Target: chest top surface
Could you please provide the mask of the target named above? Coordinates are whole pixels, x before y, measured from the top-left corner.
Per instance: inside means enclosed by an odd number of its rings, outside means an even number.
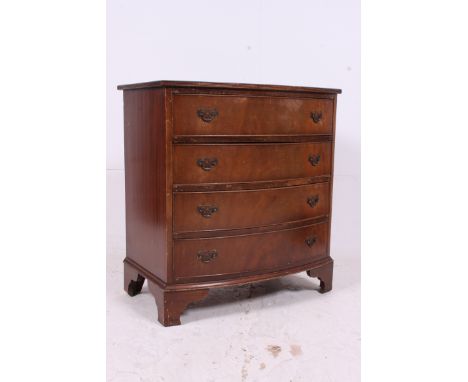
[[[117,88],[120,90],[126,90],[152,88],[163,88],[167,87],[176,88],[190,88],[213,89],[251,90],[278,91],[291,92],[341,94],[341,89],[325,88],[314,87],[294,86],[279,85],[257,84],[233,83],[207,82],[179,81],[162,80],[157,81],[119,85]]]

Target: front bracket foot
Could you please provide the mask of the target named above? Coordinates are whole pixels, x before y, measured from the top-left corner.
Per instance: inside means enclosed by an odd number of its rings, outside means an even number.
[[[332,290],[333,268],[333,259],[331,261],[317,268],[312,269],[306,271],[309,277],[317,277],[320,281],[320,293],[324,293],[328,292]]]
[[[148,281],[149,289],[155,299],[158,311],[158,321],[164,326],[172,326],[181,324],[180,317],[183,312],[190,303],[198,301],[204,298],[208,295],[209,289],[198,289],[192,290],[172,291],[164,290],[158,285],[149,280]]]
[[[124,289],[131,297],[135,296],[141,292],[145,279],[145,277],[138,273],[139,272],[128,264],[124,262]]]

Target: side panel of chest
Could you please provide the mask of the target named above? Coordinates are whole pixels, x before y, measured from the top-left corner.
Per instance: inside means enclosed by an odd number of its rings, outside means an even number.
[[[126,228],[126,245],[127,257],[146,269],[160,279],[167,280],[171,273],[167,271],[170,265],[172,246],[172,193],[167,193],[172,187],[172,173],[170,169],[172,150],[170,143],[170,131],[166,124],[165,89],[147,89],[149,90],[128,91],[124,92],[124,138],[125,172]]]

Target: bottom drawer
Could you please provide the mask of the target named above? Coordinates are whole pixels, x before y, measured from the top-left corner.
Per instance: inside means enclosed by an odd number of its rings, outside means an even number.
[[[303,227],[267,233],[252,234],[239,236],[198,239],[182,239],[174,241],[174,270],[176,280],[200,278],[222,278],[221,276],[256,272],[262,273],[311,262],[326,256],[328,236],[328,222]]]

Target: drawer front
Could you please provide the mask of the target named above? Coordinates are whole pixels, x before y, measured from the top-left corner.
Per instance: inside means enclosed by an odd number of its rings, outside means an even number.
[[[174,193],[174,232],[180,232],[221,229],[231,229],[255,227],[300,220],[327,215],[329,210],[329,183],[318,183],[303,186],[256,190],[244,191],[200,192],[192,192]]]
[[[333,101],[329,99],[295,98],[265,97],[250,97],[207,95],[175,95],[174,100],[174,127],[175,135],[290,135],[332,134]]]
[[[177,280],[205,277],[217,277],[221,278],[225,275],[230,275],[255,272],[270,272],[274,270],[309,263],[326,256],[328,233],[328,222],[310,226],[287,230],[266,233],[218,238],[175,240],[173,249],[174,253],[174,272]]]
[[[181,184],[239,182],[263,181],[304,178],[322,175],[329,175],[331,170],[331,143],[326,142],[322,143],[268,144],[257,144],[243,145],[239,144],[223,145],[174,145],[174,184]]]

